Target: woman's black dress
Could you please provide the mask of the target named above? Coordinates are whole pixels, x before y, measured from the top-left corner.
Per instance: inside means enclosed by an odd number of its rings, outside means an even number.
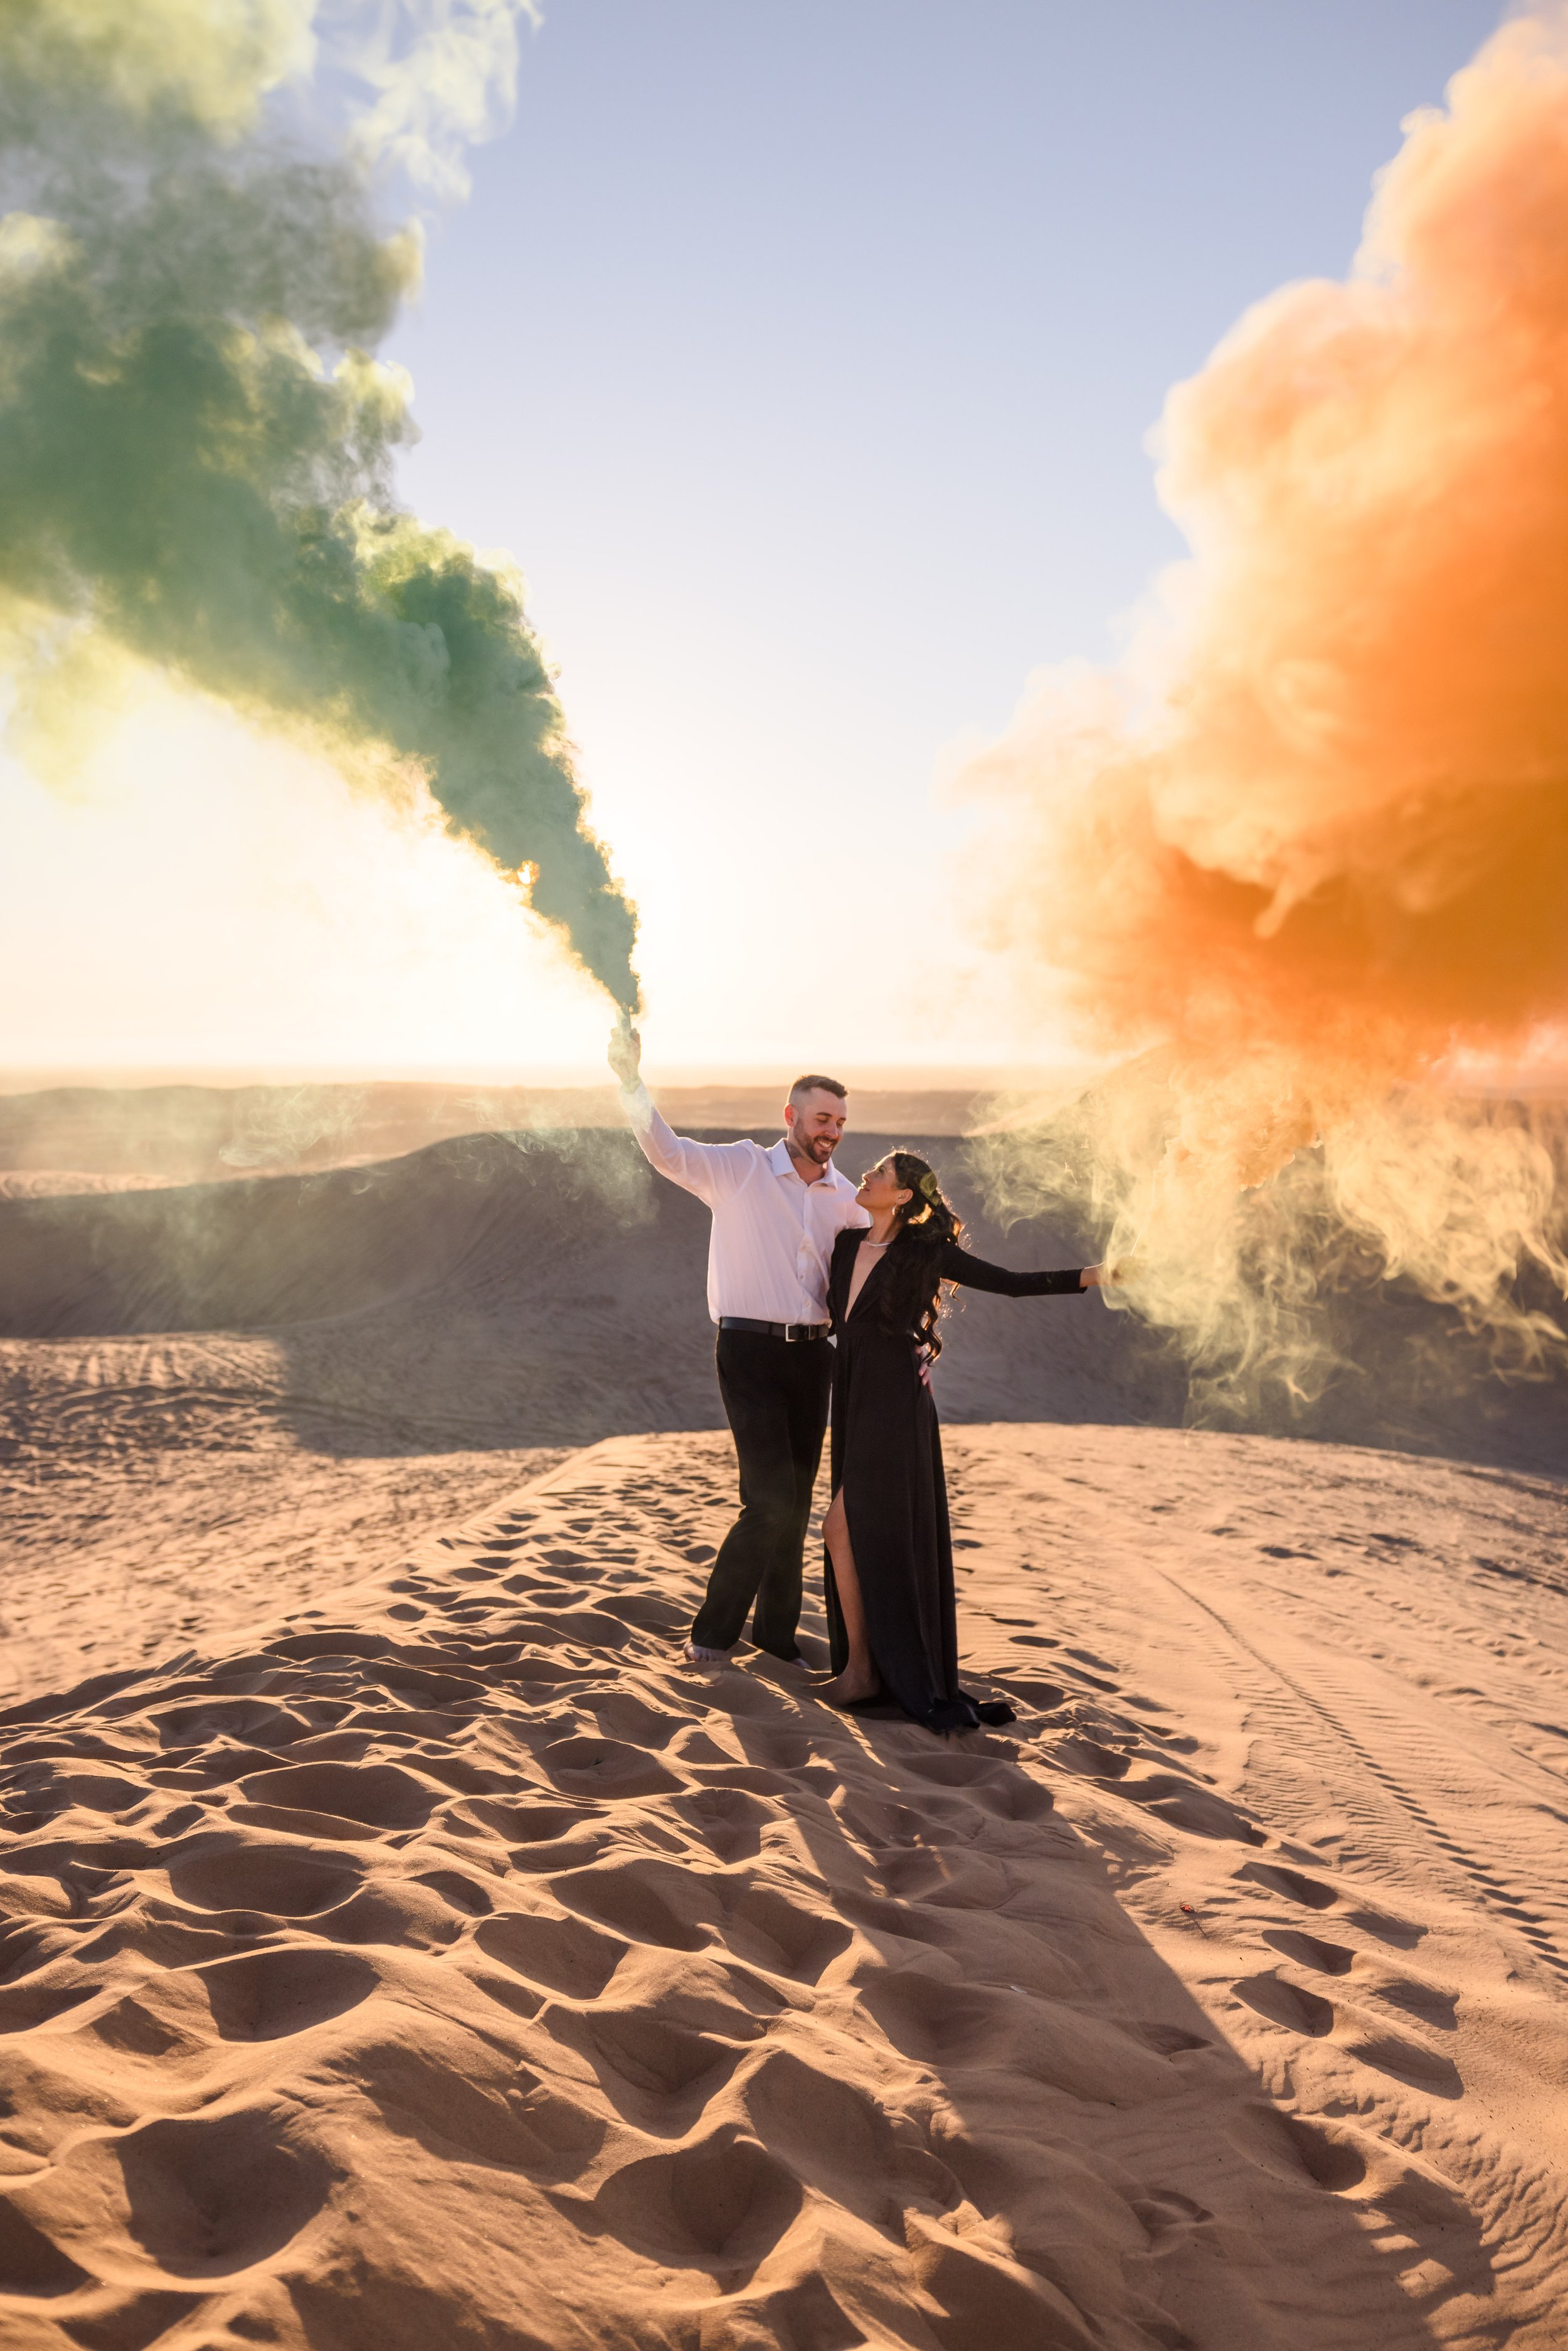
[[[832,1490],[841,1492],[870,1640],[883,1690],[916,1719],[937,1732],[1013,1719],[1009,1708],[979,1705],[958,1687],[955,1590],[949,1520],[937,1415],[930,1388],[922,1382],[915,1335],[888,1306],[904,1283],[886,1283],[895,1250],[919,1245],[902,1234],[868,1275],[850,1311],[847,1301],[862,1228],[850,1228],[839,1234],[831,1266],[828,1301],[837,1343],[832,1391],[831,1458]],[[933,1252],[934,1272],[963,1286],[1013,1297],[1087,1292],[1080,1290],[1080,1270],[1015,1273],[981,1260],[950,1241]],[[826,1583],[832,1667],[841,1672],[848,1662],[848,1643],[829,1559]]]

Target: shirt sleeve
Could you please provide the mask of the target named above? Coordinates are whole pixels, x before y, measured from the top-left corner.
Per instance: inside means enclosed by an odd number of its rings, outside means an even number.
[[[712,1206],[737,1192],[753,1170],[757,1145],[746,1140],[722,1145],[706,1144],[675,1134],[659,1113],[643,1083],[621,1092],[621,1102],[640,1147],[655,1170]]]
[[[1047,1295],[1088,1294],[1081,1289],[1081,1269],[1052,1271],[1015,1272],[975,1257],[954,1242],[947,1242],[938,1257],[940,1278],[979,1290],[1017,1298]]]

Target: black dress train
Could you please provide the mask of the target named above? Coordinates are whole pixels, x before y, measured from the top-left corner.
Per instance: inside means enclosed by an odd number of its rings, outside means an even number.
[[[939,1733],[1013,1719],[1010,1708],[978,1703],[958,1687],[955,1588],[948,1511],[938,1419],[931,1389],[922,1381],[915,1336],[887,1315],[881,1289],[892,1250],[871,1270],[851,1311],[846,1306],[862,1228],[849,1228],[837,1236],[827,1300],[837,1343],[831,1404],[831,1475],[833,1492],[841,1493],[872,1649],[885,1693],[925,1726]],[[935,1269],[944,1280],[1014,1298],[1081,1293],[1080,1270],[1016,1273],[976,1258],[951,1241],[936,1252]],[[848,1643],[830,1558],[825,1566],[832,1667],[841,1673],[848,1663]]]

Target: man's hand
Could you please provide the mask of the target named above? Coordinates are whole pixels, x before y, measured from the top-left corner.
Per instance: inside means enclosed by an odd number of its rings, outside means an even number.
[[[640,1082],[641,1034],[623,1017],[618,1019],[612,1032],[608,1050],[609,1065],[623,1089],[629,1092]]]

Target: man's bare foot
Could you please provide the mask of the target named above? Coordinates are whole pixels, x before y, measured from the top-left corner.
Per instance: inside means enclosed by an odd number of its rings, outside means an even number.
[[[816,1690],[815,1694],[829,1704],[842,1708],[873,1699],[881,1695],[881,1680],[873,1669],[868,1673],[846,1669]]]

